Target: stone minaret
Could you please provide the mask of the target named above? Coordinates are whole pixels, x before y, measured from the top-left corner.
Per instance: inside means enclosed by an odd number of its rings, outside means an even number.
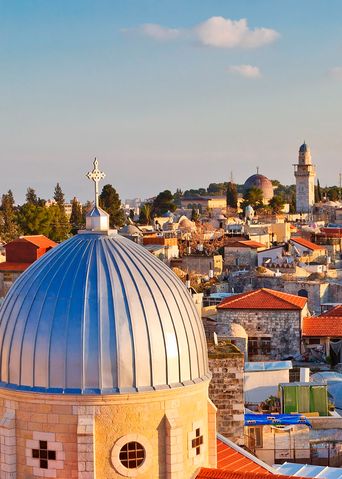
[[[296,192],[296,209],[297,213],[306,213],[310,212],[312,207],[314,204],[314,186],[316,173],[315,168],[311,161],[311,156],[309,146],[305,142],[300,146],[298,160],[298,164],[295,164]]]

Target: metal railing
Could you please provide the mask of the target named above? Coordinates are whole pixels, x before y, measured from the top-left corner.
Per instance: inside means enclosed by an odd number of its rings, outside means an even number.
[[[275,464],[282,464],[285,462],[289,462],[303,464],[307,464],[323,466],[338,467],[342,467],[342,451],[336,451],[332,445],[326,444],[327,447],[317,448],[311,446],[309,449],[276,449],[256,448],[254,454],[259,458],[265,461],[269,462],[269,460]]]

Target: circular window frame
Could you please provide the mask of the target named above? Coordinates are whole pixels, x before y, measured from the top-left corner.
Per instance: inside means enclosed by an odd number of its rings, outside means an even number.
[[[146,472],[150,466],[152,461],[152,448],[147,438],[140,434],[129,434],[119,438],[115,443],[112,449],[111,454],[111,461],[112,465],[117,472],[126,477],[136,477]],[[145,450],[145,458],[141,465],[136,468],[128,468],[123,465],[120,459],[120,452],[122,448],[126,444],[132,442],[136,442],[141,444]]]

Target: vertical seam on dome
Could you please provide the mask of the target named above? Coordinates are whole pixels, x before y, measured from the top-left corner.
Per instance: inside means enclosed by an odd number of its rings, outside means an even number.
[[[119,280],[127,314],[128,322],[130,331],[131,345],[132,354],[133,362],[134,366],[132,372],[133,382],[136,386],[136,371],[137,363],[136,365],[135,343],[135,339],[133,334],[132,321],[131,313],[128,302],[126,292],[124,286],[124,282],[121,273],[114,256],[113,251],[110,250],[108,251],[113,261],[112,263],[116,271]],[[118,374],[118,385],[119,391],[120,389],[121,381],[121,377],[120,378]],[[121,376],[120,372],[119,363],[119,355],[118,360],[118,373]]]
[[[85,324],[86,314],[87,298],[89,282],[90,267],[92,260],[93,253],[94,247],[94,242],[92,242],[91,245],[88,257],[87,258],[86,272],[84,280],[83,295],[83,310],[82,317],[83,317],[81,334],[82,336],[81,340],[82,342],[82,365],[81,369],[82,373],[80,384],[81,391],[84,391],[85,387],[85,329],[86,325]]]
[[[20,307],[17,315],[14,320],[14,324],[10,340],[7,369],[8,382],[10,383],[10,353],[14,335],[20,313],[23,307],[27,297],[31,290],[31,286],[28,287],[27,286],[31,278],[32,270],[30,270],[30,274],[25,276],[19,286],[22,286],[20,290],[17,294],[15,299],[13,302],[10,315],[9,314],[4,333],[1,348],[1,352],[3,348],[3,342],[5,338],[7,329],[12,312],[18,298],[22,290],[27,287],[26,295],[22,299]],[[22,347],[27,325],[29,315],[31,311],[33,303],[33,300],[32,300],[27,314],[25,320],[25,324],[21,338],[19,358],[19,384],[23,383],[22,382]],[[52,263],[49,268],[48,271],[43,274],[37,275],[37,279],[40,275],[39,281],[40,280],[35,292],[34,297],[36,297],[40,287],[42,281],[47,275],[58,259],[58,254],[57,257],[54,253],[52,260],[48,257],[49,261],[44,257],[44,263]],[[34,373],[35,369],[34,358],[34,353],[31,360],[33,361],[32,368],[32,384],[34,384]],[[37,265],[38,261],[33,271],[37,269],[39,270],[39,265]],[[69,243],[68,247],[71,245]],[[52,250],[53,252],[57,250]],[[40,309],[42,309],[42,305]]]
[[[205,373],[208,368],[204,358],[199,354],[198,347],[196,340],[196,335],[195,335],[193,322],[190,320],[189,313],[184,301],[184,297],[186,297],[187,302],[196,316],[198,315],[196,308],[189,294],[182,294],[182,290],[184,286],[180,281],[168,267],[161,262],[163,266],[157,270],[163,270],[173,284],[176,288],[179,294],[181,300],[185,309],[194,338],[194,344],[197,358],[197,362],[198,376],[200,377],[202,374],[200,369],[200,365],[202,362],[203,373]],[[196,320],[197,335],[200,339],[202,350],[203,352],[206,351],[206,347],[204,344],[204,338],[203,325],[201,329],[199,324]],[[144,250],[141,252],[141,256],[145,256],[147,261],[152,267],[156,272],[156,268],[152,259],[153,257],[151,254]],[[183,314],[181,312],[171,287],[168,285],[177,305],[180,315],[182,319],[187,340],[189,344],[188,334],[184,322]],[[192,370],[192,363],[189,356],[190,373]],[[160,278],[167,284],[164,277],[159,274]],[[200,358],[202,357],[202,361]]]
[[[125,255],[132,261],[117,240],[116,244],[117,248],[117,253],[122,260],[131,279],[140,302],[141,307],[143,314],[146,329],[147,333],[147,339],[149,347],[150,377],[150,385],[155,387],[154,380],[154,374],[153,355],[151,342],[150,337],[151,332],[149,326],[147,318],[146,309],[141,296],[139,289],[130,269],[128,268],[127,261],[123,257],[121,253],[118,249],[125,253]],[[134,262],[132,262],[137,270],[140,276],[144,281],[146,285],[150,292],[151,290],[140,270]],[[151,295],[156,309],[157,315],[159,319],[159,323],[161,324],[161,320],[159,312],[154,298],[152,294]],[[164,332],[161,327],[164,345],[164,349],[166,352],[166,345]],[[166,369],[166,379],[168,379],[168,373]],[[167,365],[167,355],[165,354],[166,363]]]
[[[108,317],[109,325],[111,326],[114,333],[114,337],[113,354],[115,354],[114,358],[110,353],[110,359],[112,382],[112,387],[117,389],[119,384],[118,357],[119,345],[117,340],[116,309],[115,301],[114,300],[113,279],[111,271],[109,267],[109,263],[111,263],[108,252],[108,246],[107,242],[103,242],[103,247],[102,252],[106,260],[103,263],[106,269],[106,281],[108,293],[108,301],[110,297],[110,300],[113,313],[113,324],[111,325]],[[110,344],[109,349],[112,354],[112,348]]]
[[[80,241],[75,240],[75,244],[73,248],[69,250],[64,262],[63,261],[63,266],[67,262],[67,263],[67,267],[64,269],[62,269],[62,265],[56,270],[54,275],[50,282],[51,283],[59,271],[63,270],[63,276],[59,284],[58,291],[56,295],[57,298],[55,302],[53,310],[52,319],[49,324],[49,332],[48,351],[47,356],[48,354],[48,371],[47,386],[45,387],[50,387],[51,383],[50,381],[51,377],[50,371],[51,365],[50,359],[51,351],[51,336],[54,323],[56,320],[56,308],[58,303],[58,299],[60,296],[61,289],[64,284],[64,281],[69,271],[72,262],[68,263],[67,261],[74,253],[75,248],[77,251],[77,248],[80,243]],[[38,324],[37,331],[38,331],[40,323],[40,320]],[[35,344],[37,340],[37,336],[36,335]],[[65,376],[64,378],[64,384],[65,382]],[[36,351],[36,346],[35,349]]]
[[[178,374],[179,382],[183,381],[182,380],[181,373],[181,361],[179,339],[173,318],[167,301],[163,292],[155,278],[144,264],[139,260],[149,275],[159,291],[164,300],[164,302],[168,311],[176,338],[178,355]],[[160,273],[160,269],[154,268],[152,263],[150,261],[150,257],[146,255],[146,262],[148,262],[152,268],[158,275],[168,287],[174,299],[182,319],[183,327],[189,350],[189,342],[187,333],[183,318],[178,306],[176,299],[173,292],[170,287]],[[136,259],[138,259],[135,248],[127,244],[127,248]],[[168,359],[167,351],[165,342],[165,338],[163,328],[160,329],[163,331],[166,357]],[[191,362],[189,357],[188,359],[189,363],[190,376],[191,378]],[[158,312],[159,317],[159,311],[156,305],[156,309]],[[156,301],[151,293],[151,295],[153,298],[154,302]],[[142,276],[144,279],[147,285],[146,279]],[[145,253],[145,250],[140,253]],[[152,293],[150,286],[149,289]],[[131,245],[134,245],[133,241]],[[168,372],[167,374],[167,380],[168,378]]]
[[[102,317],[101,312],[102,308],[101,299],[101,278],[102,280],[101,271],[99,257],[103,250],[103,246],[100,238],[99,240],[95,242],[96,262],[96,269],[97,279],[96,283],[97,303],[97,312],[98,336],[97,340],[98,354],[98,386],[102,391],[103,387],[102,366]],[[101,252],[99,251],[101,248]]]
[[[65,312],[66,316],[65,333],[64,356],[64,373],[63,371],[64,379],[64,388],[68,388],[67,381],[68,354],[68,345],[70,318],[70,310],[72,301],[73,293],[75,286],[77,276],[81,267],[82,261],[79,261],[75,272],[70,290],[70,294],[67,307]],[[82,260],[86,254],[86,253],[89,248],[89,244],[90,243],[86,242],[84,249],[81,254]],[[50,359],[51,349],[51,335],[50,333],[49,356],[49,364],[51,365]],[[76,246],[82,242],[80,240]],[[71,267],[71,263],[69,266]]]
[[[57,269],[55,269],[53,276],[50,278],[49,276],[49,286],[45,290],[44,295],[44,299],[40,305],[40,311],[38,320],[36,325],[34,337],[33,360],[33,384],[35,385],[36,359],[37,345],[37,336],[38,332],[42,319],[42,311],[44,307],[46,302],[46,298],[49,292],[50,288],[52,282],[56,276],[57,272],[61,271],[64,265],[69,257],[72,253],[75,248],[76,248],[77,244],[73,245],[71,242],[71,246],[68,250],[64,258],[63,262],[57,261]],[[45,380],[45,387],[49,387],[49,365],[47,365],[48,369],[48,376]],[[61,259],[59,255],[57,255],[57,260]],[[49,325],[51,325],[51,321],[53,321],[53,314],[52,318]],[[30,311],[32,306],[33,302],[31,302]],[[49,272],[50,272],[52,268],[49,268]],[[27,314],[27,319],[29,316]],[[22,348],[21,353],[22,355]],[[57,290],[60,291],[60,289]],[[26,330],[26,324],[25,327]],[[49,357],[49,351],[48,354]]]

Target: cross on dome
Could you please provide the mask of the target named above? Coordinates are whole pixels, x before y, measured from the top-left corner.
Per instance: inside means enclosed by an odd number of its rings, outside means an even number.
[[[94,169],[86,174],[87,178],[93,181],[94,181],[95,187],[95,206],[99,208],[99,194],[98,185],[101,180],[105,178],[105,176],[106,176],[104,172],[100,171],[98,167],[99,163],[96,157],[95,158],[93,163]]]

